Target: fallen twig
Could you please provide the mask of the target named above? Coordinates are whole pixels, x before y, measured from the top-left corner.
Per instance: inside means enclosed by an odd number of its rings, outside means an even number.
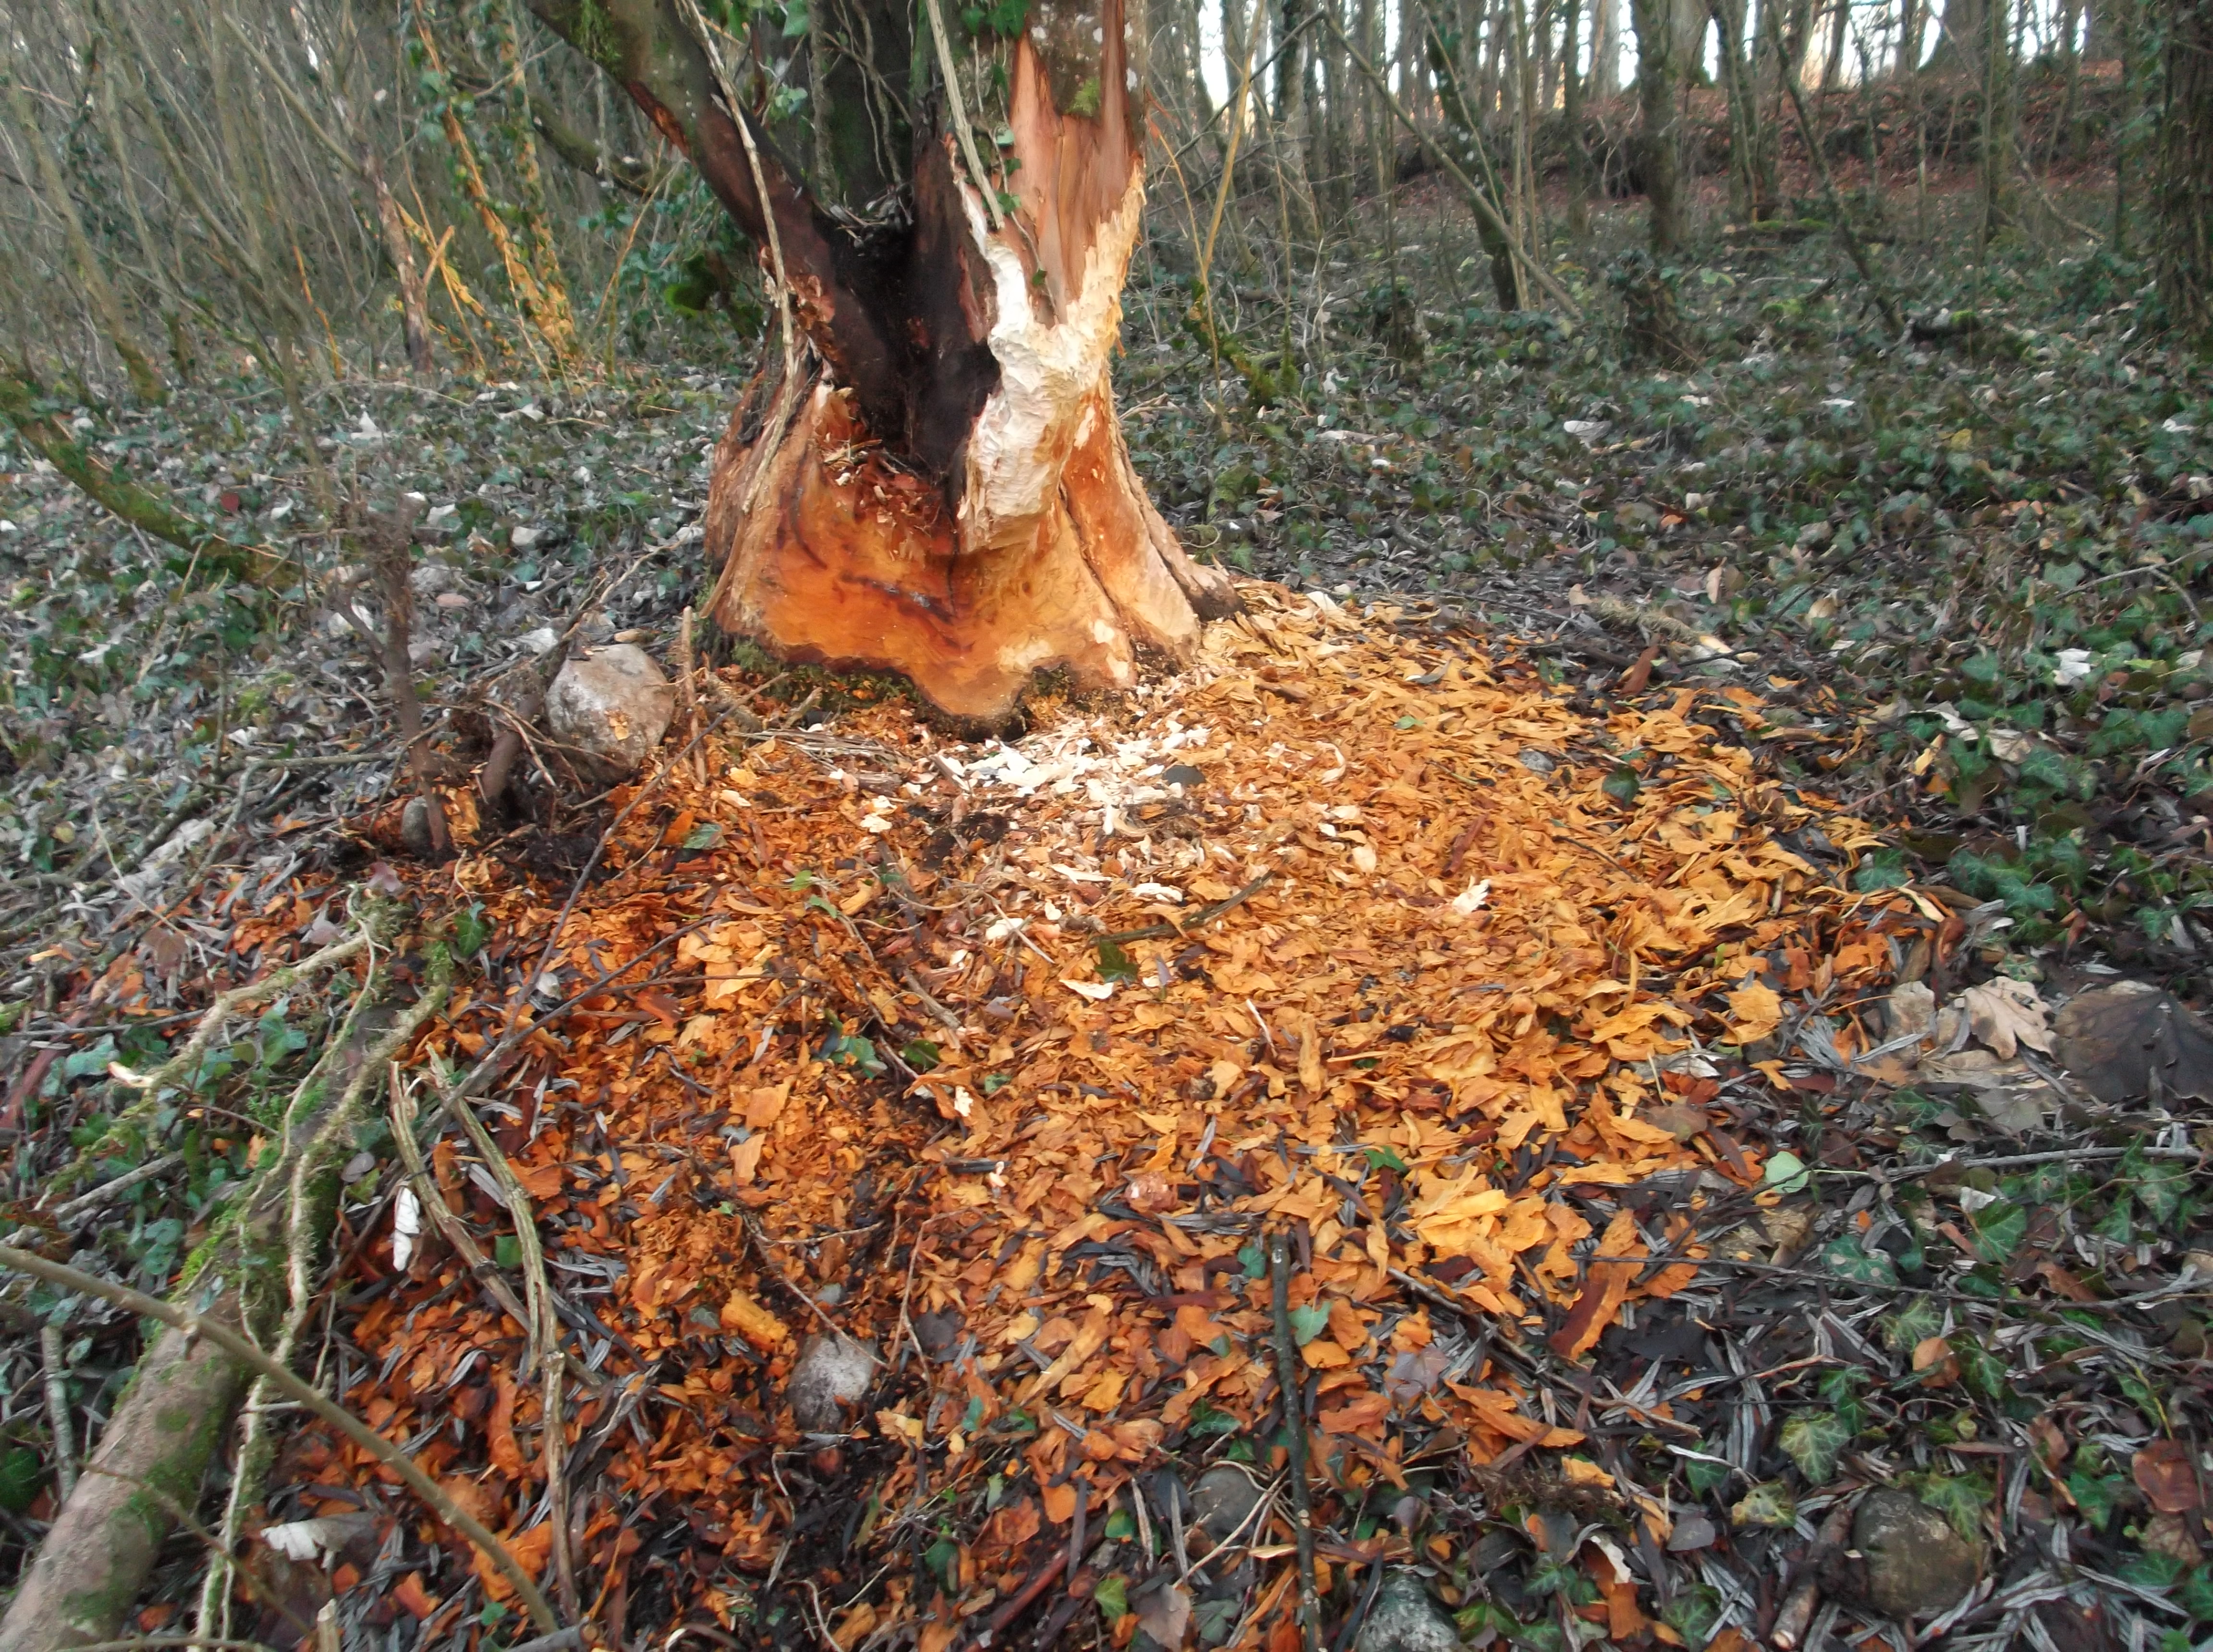
[[[562,1388],[563,1365],[560,1332],[533,1207],[512,1167],[472,1107],[444,1082],[444,1075],[434,1061],[431,1069],[432,1082],[448,1113],[463,1127],[499,1188],[515,1230],[527,1294],[531,1362],[538,1368],[544,1400],[543,1448],[552,1531],[552,1546],[557,1587],[566,1609],[575,1614],[578,1602],[570,1540],[564,1457],[566,1442]]]
[[[372,937],[365,926],[350,936],[248,984],[217,996],[183,1047],[143,1076],[111,1064],[110,1076],[119,1083],[140,1092],[139,1098],[120,1111],[97,1142],[55,1173],[50,1186],[50,1195],[67,1192],[90,1174],[96,1162],[122,1144],[128,1131],[152,1114],[162,1092],[191,1076],[232,1014],[284,992],[316,972],[346,962],[368,949]]]
[[[1095,936],[1094,943],[1112,942],[1118,944],[1131,941],[1180,936],[1213,922],[1243,904],[1273,879],[1273,870],[1265,872],[1227,898],[1201,909],[1189,919],[1180,923],[1161,922],[1135,930]]]
[[[1310,1448],[1303,1412],[1303,1393],[1288,1298],[1290,1271],[1288,1230],[1278,1227],[1270,1241],[1275,1349],[1285,1433],[1289,1444],[1289,1466],[1300,1576],[1299,1614],[1306,1652],[1318,1652],[1320,1643],[1320,1610],[1308,1457]]]

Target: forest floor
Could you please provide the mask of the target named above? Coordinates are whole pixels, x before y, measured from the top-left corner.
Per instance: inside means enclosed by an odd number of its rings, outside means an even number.
[[[35,466],[0,491],[9,657],[5,1027],[10,1213],[53,1256],[160,1295],[216,1225],[318,1055],[346,1033],[362,980],[314,981],[225,1027],[186,1090],[119,1137],[124,1074],[157,1066],[221,991],[350,932],[366,892],[419,913],[394,978],[458,955],[462,984],[347,1163],[309,1362],[332,1393],[435,1473],[613,1645],[1287,1645],[1303,1575],[1331,1646],[1690,1644],[2188,1645],[2213,1618],[2204,1519],[2208,922],[2213,376],[2138,330],[2142,269],[2006,239],[1974,258],[1957,197],[1893,199],[1885,259],[1923,336],[1887,334],[1829,239],[1717,240],[1679,287],[1692,357],[1667,369],[1625,361],[1600,252],[1564,266],[1588,325],[1490,308],[1464,225],[1414,190],[1391,229],[1424,343],[1416,360],[1382,255],[1323,264],[1289,323],[1310,375],[1280,405],[1255,406],[1190,345],[1171,271],[1140,266],[1121,385],[1138,466],[1189,544],[1256,577],[1192,670],[1119,707],[1039,701],[1020,739],[967,747],[935,735],[896,690],[711,665],[723,684],[639,781],[582,803],[542,786],[527,820],[471,821],[444,864],[399,852],[390,716],[334,542],[302,539],[296,585],[230,584],[114,528]],[[332,469],[374,498],[422,492],[416,656],[441,746],[465,766],[483,751],[492,686],[568,627],[668,651],[696,570],[707,454],[735,392],[729,373],[636,376],[600,387],[340,383],[316,403]],[[296,1429],[244,1539],[234,1632],[289,1648],[333,1597],[350,1645],[505,1647],[530,1637],[502,1578],[340,1441]],[[55,1510],[58,1411],[80,1442],[113,1411],[139,1345],[131,1316],[45,1290],[12,1298],[0,1353],[0,1565],[20,1564]],[[268,387],[237,381],[79,427],[110,456],[278,542],[314,497]],[[555,1302],[575,1380],[550,1498],[541,1365],[453,1243]],[[437,1115],[464,1084],[533,1209],[542,1271],[507,1224],[512,1192]],[[137,1627],[188,1626],[205,1548],[179,1540]],[[1232,263],[1225,319],[1265,352],[1283,308]],[[1302,1563],[1293,1449],[1305,1446],[1315,1542]],[[94,1190],[62,1220],[40,1197],[64,1173]],[[1607,208],[1594,245],[1630,240],[1637,213]],[[395,1155],[395,1127],[424,1135],[419,1177]]]

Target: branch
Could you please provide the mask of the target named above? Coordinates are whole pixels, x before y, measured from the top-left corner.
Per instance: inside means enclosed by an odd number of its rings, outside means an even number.
[[[265,546],[235,542],[177,509],[173,500],[119,474],[66,433],[56,416],[44,406],[46,393],[24,367],[0,366],[0,423],[13,428],[25,446],[51,464],[96,503],[125,522],[182,549],[197,560],[204,558],[255,582],[273,582],[295,567],[291,559]]]
[[[548,1602],[501,1539],[454,1502],[411,1457],[219,1320],[188,1310],[15,1247],[0,1246],[0,1265],[40,1279],[58,1288],[94,1297],[207,1341],[333,1426],[379,1461],[393,1470],[432,1511],[493,1561],[515,1590],[533,1620],[547,1635],[561,1628]]]

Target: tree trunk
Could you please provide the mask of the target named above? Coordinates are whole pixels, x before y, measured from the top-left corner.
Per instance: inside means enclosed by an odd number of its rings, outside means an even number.
[[[1591,193],[1591,159],[1583,123],[1582,82],[1578,58],[1579,0],[1565,0],[1563,21],[1563,43],[1561,58],[1562,110],[1567,137],[1568,187],[1567,226],[1570,238],[1579,246],[1589,234],[1589,204]]]
[[[1592,30],[1592,56],[1588,88],[1591,97],[1600,100],[1610,99],[1619,90],[1619,62],[1620,49],[1619,21],[1619,0],[1594,0]]]
[[[1003,722],[1038,673],[1058,672],[1082,691],[1130,688],[1143,657],[1188,658],[1203,619],[1235,607],[1226,577],[1189,562],[1144,494],[1124,445],[1107,370],[1120,320],[1119,292],[1141,222],[1143,20],[1131,0],[1075,0],[1039,9],[1010,47],[1003,171],[982,178],[956,85],[909,101],[930,125],[915,141],[911,216],[855,230],[828,212],[801,185],[750,111],[731,109],[708,48],[684,20],[686,0],[530,0],[537,14],[571,43],[589,43],[662,133],[688,154],[719,199],[787,277],[802,345],[757,379],[716,448],[705,526],[707,554],[720,570],[710,607],[718,623],[799,662],[903,673],[934,705],[964,724]],[[925,0],[921,30],[944,9]]]
[[[2164,105],[2160,123],[2160,202],[2155,258],[2160,292],[2173,325],[2199,339],[2213,338],[2213,0],[2174,0],[2164,34]]]
[[[1683,243],[1683,229],[1678,186],[1680,137],[1678,71],[1673,61],[1674,8],[1670,0],[1632,0],[1632,20],[1637,40],[1637,85],[1642,125],[1642,163],[1649,210],[1649,247],[1656,259],[1674,256]]]
[[[1983,67],[1983,52],[1992,0],[1947,0],[1942,14],[1939,38],[1926,65],[1930,70],[1979,76]]]

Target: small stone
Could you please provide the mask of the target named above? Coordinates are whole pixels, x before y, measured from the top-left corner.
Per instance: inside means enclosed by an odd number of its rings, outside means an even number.
[[[403,810],[400,825],[400,833],[403,844],[410,854],[420,858],[429,858],[435,851],[436,845],[431,820],[431,803],[424,797],[418,796],[409,799]]]
[[[800,1429],[810,1433],[842,1432],[848,1426],[850,1411],[859,1404],[874,1381],[878,1362],[874,1344],[840,1336],[815,1335],[806,1339],[787,1381],[787,1396]]]
[[[1668,1551],[1677,1553],[1692,1552],[1712,1545],[1718,1536],[1712,1521],[1702,1514],[1692,1512],[1679,1516],[1675,1521],[1667,1543]]]
[[[1192,1520],[1218,1542],[1226,1539],[1246,1522],[1260,1502],[1262,1492],[1247,1474],[1232,1465],[1218,1465],[1204,1473],[1190,1493]]]
[[[1419,1576],[1409,1570],[1393,1570],[1386,1575],[1356,1641],[1357,1652],[1458,1652],[1460,1639],[1454,1624],[1429,1596]]]
[[[513,549],[527,551],[537,546],[543,536],[542,530],[527,526],[518,526],[510,530],[509,543]]]
[[[438,644],[427,641],[411,642],[409,649],[410,664],[418,670],[437,663],[441,657],[441,649]]]
[[[546,707],[548,724],[557,739],[579,751],[602,771],[616,777],[635,772],[658,746],[674,713],[674,688],[649,655],[634,645],[620,644],[572,656],[563,666],[548,691]]]
[[[520,645],[533,655],[542,656],[551,652],[558,643],[558,635],[551,625],[542,625],[524,634],[518,639]]]
[[[1945,1517],[1905,1492],[1879,1489],[1868,1494],[1856,1510],[1851,1540],[1860,1563],[1849,1590],[1875,1610],[1900,1621],[1942,1611],[1956,1603],[1975,1583],[1983,1559],[1981,1545],[1961,1537]]]
[[[427,562],[412,570],[409,577],[409,585],[415,596],[429,598],[453,588],[455,580],[454,570],[444,564]]]
[[[942,1310],[917,1314],[912,1319],[917,1338],[925,1356],[934,1360],[942,1360],[949,1356],[959,1344],[964,1326],[964,1318],[960,1309],[949,1306]]]

